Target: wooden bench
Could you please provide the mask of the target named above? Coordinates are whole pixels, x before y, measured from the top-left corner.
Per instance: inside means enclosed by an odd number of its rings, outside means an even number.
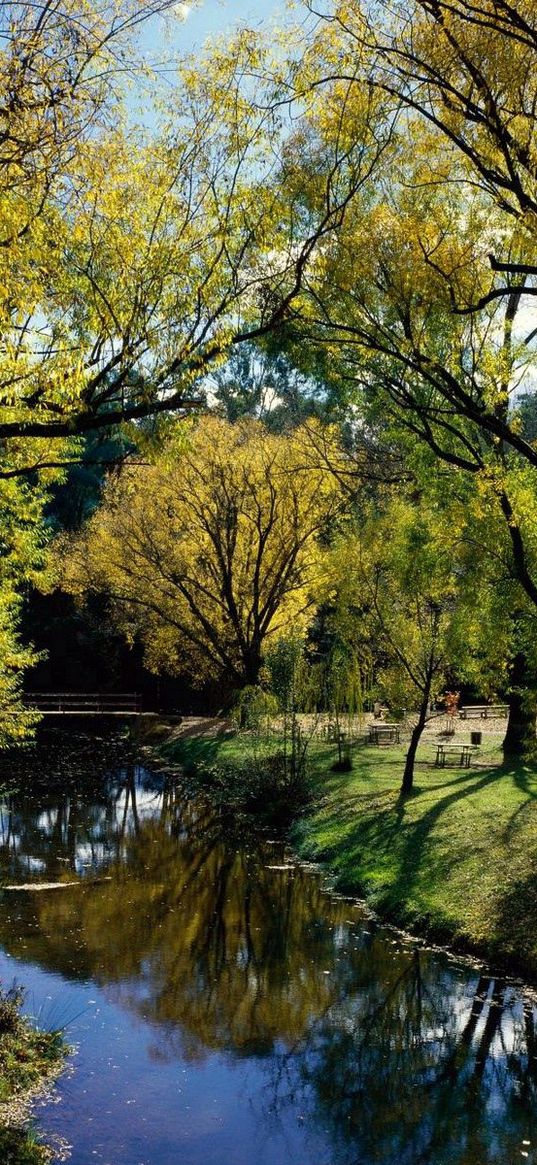
[[[446,767],[446,762],[450,763],[453,767],[470,768],[471,764],[472,756],[478,754],[478,746],[466,745],[450,745],[438,744],[435,762],[435,767]],[[448,758],[453,758],[450,762]]]
[[[391,723],[383,722],[380,724],[373,724],[369,725],[369,743],[377,745],[396,743],[400,743],[400,726],[396,723]]]
[[[508,705],[493,704],[495,705],[482,705],[464,706],[459,709],[459,717],[462,719],[467,719],[474,716],[486,719],[490,716],[495,717],[507,717],[509,710]]]

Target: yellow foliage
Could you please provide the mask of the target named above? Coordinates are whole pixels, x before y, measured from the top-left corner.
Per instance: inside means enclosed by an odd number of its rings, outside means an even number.
[[[208,676],[226,675],[236,685],[256,682],[267,640],[306,626],[311,616],[321,556],[318,538],[341,503],[337,477],[319,460],[319,425],[311,424],[286,436],[269,434],[259,422],[248,420],[232,425],[209,415],[192,428],[187,444],[181,427],[177,444],[172,437],[150,465],[132,465],[108,481],[102,505],[81,536],[64,543],[63,563],[68,586],[75,592],[100,591],[111,595],[116,621],[128,636],[143,639],[148,665],[156,670],[187,671],[200,682]]]

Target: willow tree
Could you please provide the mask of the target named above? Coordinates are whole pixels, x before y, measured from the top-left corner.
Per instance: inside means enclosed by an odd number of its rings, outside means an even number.
[[[417,751],[433,704],[454,679],[499,687],[507,682],[508,659],[511,650],[510,627],[497,603],[485,552],[471,539],[472,529],[463,502],[439,501],[432,492],[416,496],[390,493],[363,511],[361,521],[334,543],[326,577],[336,622],[343,622],[348,636],[354,622],[356,638],[368,645],[376,683],[392,709],[405,709],[412,726],[400,792],[412,792]]]
[[[110,596],[117,625],[131,638],[138,636],[144,643],[148,665],[155,670],[186,671],[199,683],[208,677],[224,678],[237,687],[256,683],[267,644],[289,629],[304,626],[312,613],[320,553],[318,539],[341,503],[335,477],[308,464],[308,435],[299,430],[286,437],[267,433],[259,422],[244,421],[234,425],[206,416],[185,437],[175,434],[150,465],[131,465],[109,480],[101,506],[79,536],[64,543],[64,568],[68,586],[78,592],[104,592]]]

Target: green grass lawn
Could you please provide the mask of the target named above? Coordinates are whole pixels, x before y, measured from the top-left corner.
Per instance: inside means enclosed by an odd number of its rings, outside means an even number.
[[[467,770],[434,767],[435,745],[425,743],[418,754],[415,792],[402,801],[399,796],[404,754],[404,746],[382,748],[360,744],[355,750],[353,772],[339,775],[329,771],[335,757],[333,746],[315,742],[310,750],[316,797],[311,811],[295,827],[293,840],[300,855],[326,864],[341,891],[364,895],[380,913],[400,923],[505,961],[533,976],[537,975],[537,773],[533,766],[521,764],[501,768],[499,746],[486,737],[477,766]],[[250,746],[246,737],[228,736],[207,741],[202,738],[183,742],[178,754],[184,760],[243,761]]]

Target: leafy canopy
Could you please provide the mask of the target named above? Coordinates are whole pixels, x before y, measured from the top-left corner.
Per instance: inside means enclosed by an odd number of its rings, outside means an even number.
[[[319,537],[341,504],[335,475],[312,462],[310,429],[307,425],[286,436],[268,433],[260,422],[244,420],[234,425],[208,415],[187,431],[177,430],[149,465],[131,465],[109,480],[102,504],[81,535],[64,543],[64,564],[69,586],[80,592],[107,592],[112,600],[115,619],[129,637],[139,636],[145,645],[147,663],[155,670],[186,671],[196,680],[222,676],[236,686],[256,683],[266,644],[292,627],[305,627],[311,615],[320,559]]]

